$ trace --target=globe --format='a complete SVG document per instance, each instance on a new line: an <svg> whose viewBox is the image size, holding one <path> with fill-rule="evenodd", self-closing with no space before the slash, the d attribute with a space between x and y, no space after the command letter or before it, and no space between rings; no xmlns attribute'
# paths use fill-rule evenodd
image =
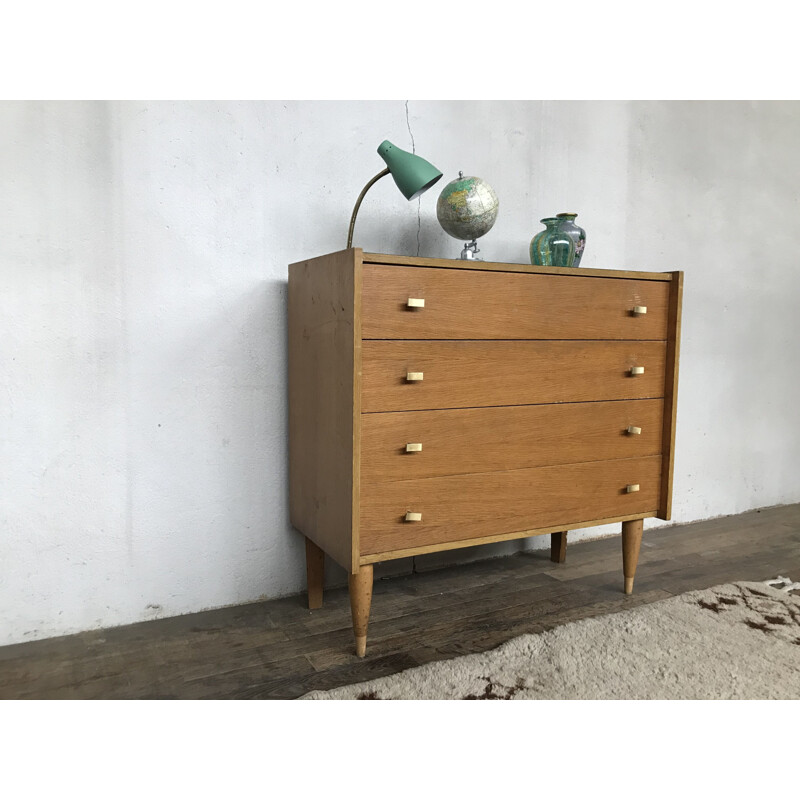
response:
<svg viewBox="0 0 800 800"><path fill-rule="evenodd" d="M459 173L459 177L446 185L439 196L437 203L437 218L443 229L452 237L464 240L475 240L489 232L497 219L499 204L498 198L491 186L480 178Z"/></svg>

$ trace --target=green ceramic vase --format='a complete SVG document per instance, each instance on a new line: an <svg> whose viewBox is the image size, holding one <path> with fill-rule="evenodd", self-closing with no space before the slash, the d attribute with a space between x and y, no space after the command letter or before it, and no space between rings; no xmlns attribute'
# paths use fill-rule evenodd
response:
<svg viewBox="0 0 800 800"><path fill-rule="evenodd" d="M530 244L530 260L533 265L569 267L574 266L575 250L575 243L569 234L559 229L561 221L555 217L542 219L541 223L545 225L545 229L534 236Z"/></svg>

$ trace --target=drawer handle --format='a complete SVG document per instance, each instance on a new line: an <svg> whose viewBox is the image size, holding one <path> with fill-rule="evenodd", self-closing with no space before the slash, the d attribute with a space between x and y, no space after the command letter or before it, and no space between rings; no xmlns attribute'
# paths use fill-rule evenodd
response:
<svg viewBox="0 0 800 800"><path fill-rule="evenodd" d="M633 314L636 315L646 315L647 311L647 307L645 306L634 306L633 309Z"/></svg>
<svg viewBox="0 0 800 800"><path fill-rule="evenodd" d="M422 452L422 443L406 443L406 452Z"/></svg>
<svg viewBox="0 0 800 800"><path fill-rule="evenodd" d="M645 368L642 366L634 366L630 368L630 375L634 376L643 374L645 372Z"/></svg>
<svg viewBox="0 0 800 800"><path fill-rule="evenodd" d="M406 376L406 380L410 382L419 381L423 381L423 372L408 372Z"/></svg>
<svg viewBox="0 0 800 800"><path fill-rule="evenodd" d="M405 521L409 522L422 521L422 514L418 512L409 512L411 511L405 513Z"/></svg>
<svg viewBox="0 0 800 800"><path fill-rule="evenodd" d="M630 425L627 429L627 433L631 435L640 435L642 431L641 427Z"/></svg>
<svg viewBox="0 0 800 800"><path fill-rule="evenodd" d="M630 484L626 486L626 492L629 493L634 493L639 491L640 489L640 485L638 484Z"/></svg>
<svg viewBox="0 0 800 800"><path fill-rule="evenodd" d="M425 308L425 300L422 298L408 298L407 303L407 308Z"/></svg>

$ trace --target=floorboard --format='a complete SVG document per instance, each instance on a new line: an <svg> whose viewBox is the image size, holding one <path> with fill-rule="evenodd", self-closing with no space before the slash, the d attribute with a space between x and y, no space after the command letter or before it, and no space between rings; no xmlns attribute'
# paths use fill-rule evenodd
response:
<svg viewBox="0 0 800 800"><path fill-rule="evenodd" d="M633 595L622 594L621 544L619 536L568 545L566 564L551 563L548 549L376 580L370 623L367 658L354 656L347 589L327 590L323 609L308 611L303 595L0 648L0 699L292 699L315 689L325 689L379 677L433 661L488 650L520 634L541 632L572 621L655 602L683 592L738 580L764 580L780 574L800 581L800 504L753 511L730 517L645 531Z"/></svg>

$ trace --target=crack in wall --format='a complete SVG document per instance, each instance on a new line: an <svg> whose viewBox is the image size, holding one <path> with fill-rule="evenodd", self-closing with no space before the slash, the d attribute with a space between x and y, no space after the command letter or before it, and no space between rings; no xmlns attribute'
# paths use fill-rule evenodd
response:
<svg viewBox="0 0 800 800"><path fill-rule="evenodd" d="M421 212L421 198L417 198L417 220L418 224L417 229L417 249L416 256L419 257L420 253ZM411 129L409 113L409 101L405 100L405 109L406 121L412 145L412 153L415 154L415 141L412 129ZM416 564L416 557L412 556L411 574L417 573Z"/></svg>
<svg viewBox="0 0 800 800"><path fill-rule="evenodd" d="M417 231L417 249L416 256L419 257L420 253L421 216L421 198L417 198L417 220L418 224ZM415 141L412 129L411 129L409 113L409 101L405 100L405 110L407 127L410 135L412 146L412 153L415 154Z"/></svg>

